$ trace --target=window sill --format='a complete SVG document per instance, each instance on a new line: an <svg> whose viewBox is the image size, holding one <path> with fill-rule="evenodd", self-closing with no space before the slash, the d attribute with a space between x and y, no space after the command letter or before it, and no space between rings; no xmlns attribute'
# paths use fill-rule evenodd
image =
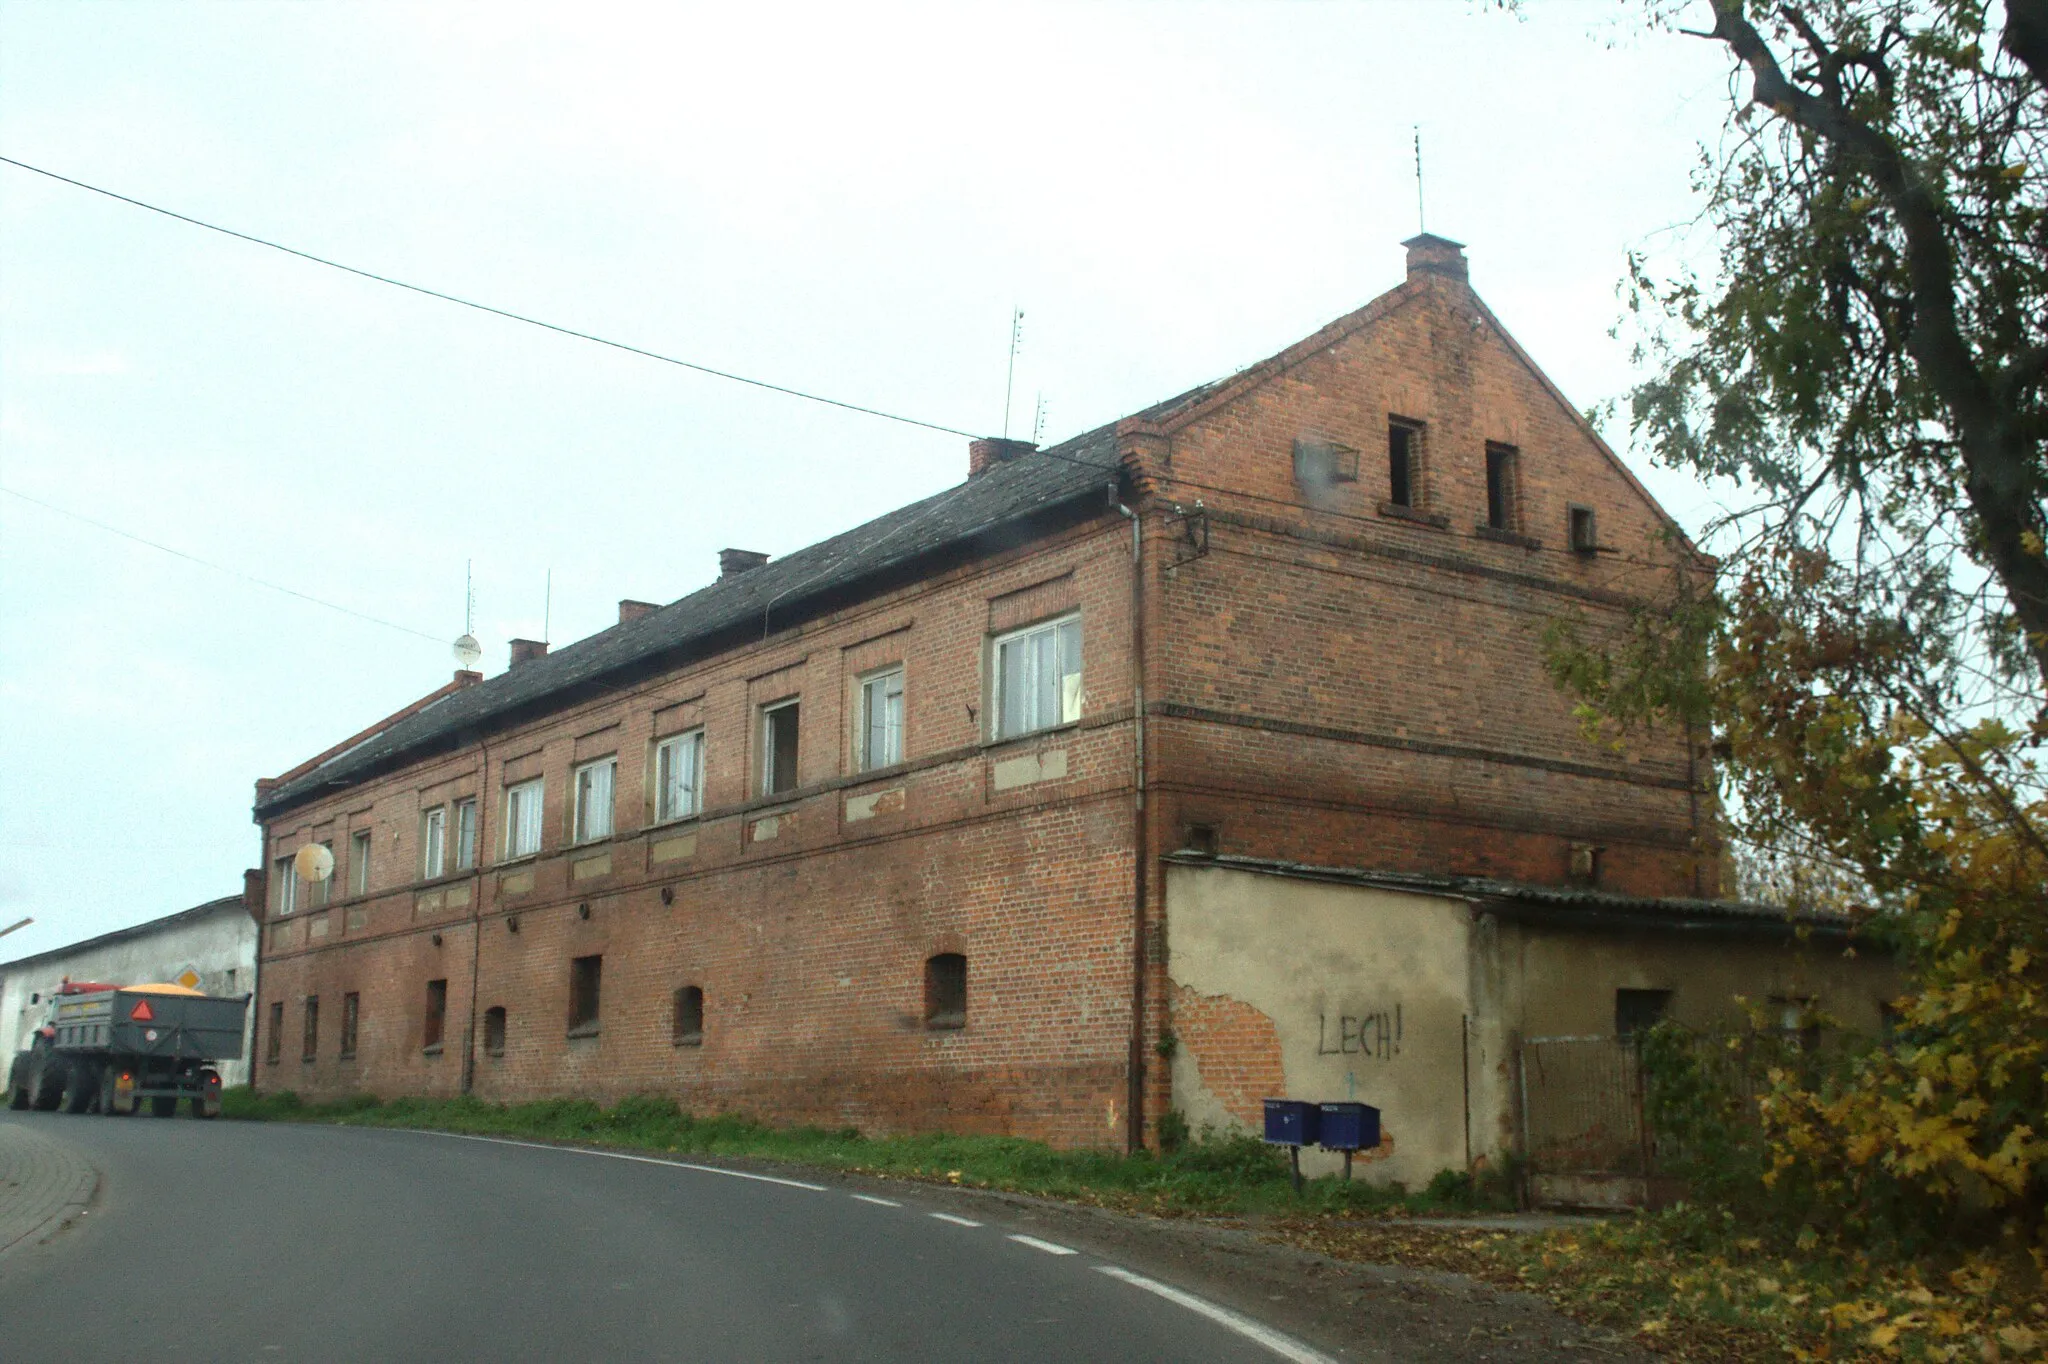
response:
<svg viewBox="0 0 2048 1364"><path fill-rule="evenodd" d="M1438 530L1448 530L1450 522L1448 515L1428 512L1411 506L1385 501L1376 504L1378 515Z"/></svg>
<svg viewBox="0 0 2048 1364"><path fill-rule="evenodd" d="M703 1044L702 1035L675 1039L672 1045L677 1048L701 1048Z"/></svg>
<svg viewBox="0 0 2048 1364"><path fill-rule="evenodd" d="M597 1024L586 1024L569 1028L566 1033L566 1037L572 1040L600 1037L601 1026Z"/></svg>
<svg viewBox="0 0 2048 1364"><path fill-rule="evenodd" d="M701 811L694 811L687 814L674 816L664 820L657 820L639 832L649 835L666 832L683 826L696 824L702 819Z"/></svg>
<svg viewBox="0 0 2048 1364"><path fill-rule="evenodd" d="M1513 531L1482 524L1474 526L1474 533L1477 538L1514 546L1532 551L1542 549L1541 540Z"/></svg>
<svg viewBox="0 0 2048 1364"><path fill-rule="evenodd" d="M338 1054L338 1060L344 1062L354 1062L357 1058L356 1052L343 1052Z"/></svg>
<svg viewBox="0 0 2048 1364"><path fill-rule="evenodd" d="M616 840L619 835L615 832L610 834L575 841L570 844L567 850L573 854L587 851L608 846Z"/></svg>
<svg viewBox="0 0 2048 1364"><path fill-rule="evenodd" d="M989 739L979 745L982 752L987 753L1003 747L1022 744L1049 736L1078 730L1083 722L1080 718L1023 733L998 739Z"/></svg>
<svg viewBox="0 0 2048 1364"><path fill-rule="evenodd" d="M492 865L495 871L537 862L544 854L545 850L533 852L504 858Z"/></svg>
<svg viewBox="0 0 2048 1364"><path fill-rule="evenodd" d="M438 1043L432 1045L426 1046L421 1049L421 1055L428 1057L438 1057L444 1054L444 1045Z"/></svg>
<svg viewBox="0 0 2048 1364"><path fill-rule="evenodd" d="M943 1019L927 1019L924 1025L926 1031L934 1033L951 1033L964 1032L966 1027L965 1018L945 1018Z"/></svg>
<svg viewBox="0 0 2048 1364"><path fill-rule="evenodd" d="M416 893L445 887L451 884L471 879L478 874L474 867L461 869L431 878L425 878L413 883L408 889ZM361 897L365 899L376 898L372 894Z"/></svg>

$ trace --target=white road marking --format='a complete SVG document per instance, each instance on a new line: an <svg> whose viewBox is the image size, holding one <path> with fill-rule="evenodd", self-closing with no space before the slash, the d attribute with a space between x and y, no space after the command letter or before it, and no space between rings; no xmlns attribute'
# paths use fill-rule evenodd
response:
<svg viewBox="0 0 2048 1364"><path fill-rule="evenodd" d="M1293 1364L1337 1364L1333 1359L1286 1335L1240 1314L1191 1294L1116 1266L1097 1266L1098 1271L1156 1295L1207 1318L1260 1345Z"/></svg>
<svg viewBox="0 0 2048 1364"><path fill-rule="evenodd" d="M789 1179L683 1161L618 1152L467 1134L427 1131L419 1129L404 1129L424 1135L447 1137L519 1147L653 1164L820 1192L827 1191L827 1186Z"/></svg>
<svg viewBox="0 0 2048 1364"><path fill-rule="evenodd" d="M903 1206L900 1202L876 1196L864 1194L854 1194L850 1196L857 1200L880 1206L895 1208Z"/></svg>
<svg viewBox="0 0 2048 1364"><path fill-rule="evenodd" d="M1066 1256L1079 1253L1071 1248L1023 1234L1010 1234L1008 1239L1046 1253L1058 1256Z"/></svg>
<svg viewBox="0 0 2048 1364"><path fill-rule="evenodd" d="M932 1213L928 1215L937 1220L960 1226L972 1228L980 1227L982 1223L969 1219L945 1213Z"/></svg>

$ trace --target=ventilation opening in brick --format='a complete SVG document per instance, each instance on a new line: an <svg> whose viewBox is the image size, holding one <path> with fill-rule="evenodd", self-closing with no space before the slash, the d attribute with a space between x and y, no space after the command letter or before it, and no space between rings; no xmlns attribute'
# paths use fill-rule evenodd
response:
<svg viewBox="0 0 2048 1364"><path fill-rule="evenodd" d="M302 1060L310 1062L317 1058L319 1016L319 1001L317 996L309 996L305 999Z"/></svg>
<svg viewBox="0 0 2048 1364"><path fill-rule="evenodd" d="M502 1057L505 1049L507 1018L507 1009L503 1006L493 1006L484 1012L484 1051L487 1056Z"/></svg>
<svg viewBox="0 0 2048 1364"><path fill-rule="evenodd" d="M1187 851L1200 855L1213 857L1217 854L1219 845L1218 829L1214 824L1202 823L1192 823L1187 826L1184 846Z"/></svg>
<svg viewBox="0 0 2048 1364"><path fill-rule="evenodd" d="M1599 883L1601 871L1601 848L1590 844L1576 843L1569 846L1568 878L1575 883L1591 886Z"/></svg>
<svg viewBox="0 0 2048 1364"><path fill-rule="evenodd" d="M1397 506L1411 508L1416 506L1416 468L1420 442L1420 431L1412 425L1393 421L1388 429L1389 502Z"/></svg>
<svg viewBox="0 0 2048 1364"><path fill-rule="evenodd" d="M764 708L762 713L763 739L762 793L770 795L793 790L797 784L799 705L795 700Z"/></svg>
<svg viewBox="0 0 2048 1364"><path fill-rule="evenodd" d="M930 957L925 964L925 1025L928 1029L943 1030L964 1028L967 1020L967 962L963 954L943 953Z"/></svg>
<svg viewBox="0 0 2048 1364"><path fill-rule="evenodd" d="M1627 1040L1647 1032L1666 1016L1673 991L1658 989L1617 989L1615 996L1615 1029L1617 1036Z"/></svg>
<svg viewBox="0 0 2048 1364"><path fill-rule="evenodd" d="M1583 506L1573 505L1568 508L1568 537L1571 550L1583 554L1597 553L1598 546L1595 517L1593 509Z"/></svg>
<svg viewBox="0 0 2048 1364"><path fill-rule="evenodd" d="M600 1025L602 956L597 955L574 958L571 963L568 1032L571 1037L597 1035Z"/></svg>
<svg viewBox="0 0 2048 1364"><path fill-rule="evenodd" d="M269 1009L269 1024L266 1042L266 1060L273 1064L280 1062L284 1011L284 1002L272 1002Z"/></svg>
<svg viewBox="0 0 2048 1364"><path fill-rule="evenodd" d="M1511 447L1489 446L1486 452L1487 497L1488 501L1487 524L1490 529L1509 531L1515 530L1515 472L1516 453Z"/></svg>
<svg viewBox="0 0 2048 1364"><path fill-rule="evenodd" d="M427 981L422 1038L423 1051L439 1051L443 1044L447 1006L447 981L443 979Z"/></svg>
<svg viewBox="0 0 2048 1364"><path fill-rule="evenodd" d="M339 1054L342 1059L352 1059L356 1055L360 1008L360 995L357 991L344 994L339 1045Z"/></svg>
<svg viewBox="0 0 2048 1364"><path fill-rule="evenodd" d="M704 993L701 987L692 985L679 988L675 993L672 1032L672 1040L675 1046L701 1046L703 1042L704 1018Z"/></svg>

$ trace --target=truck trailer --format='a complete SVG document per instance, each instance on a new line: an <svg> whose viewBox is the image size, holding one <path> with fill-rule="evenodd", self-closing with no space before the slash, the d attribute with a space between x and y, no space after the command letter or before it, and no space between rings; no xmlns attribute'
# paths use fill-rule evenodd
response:
<svg viewBox="0 0 2048 1364"><path fill-rule="evenodd" d="M137 1112L146 1099L154 1116L174 1116L180 1099L188 1100L192 1116L211 1119L220 1112L221 1076L213 1063L240 1058L249 996L214 997L174 984L117 985L99 982L67 982L52 996L46 1021L33 1032L30 1045L11 1060L8 1082L10 1108L126 1116Z"/></svg>

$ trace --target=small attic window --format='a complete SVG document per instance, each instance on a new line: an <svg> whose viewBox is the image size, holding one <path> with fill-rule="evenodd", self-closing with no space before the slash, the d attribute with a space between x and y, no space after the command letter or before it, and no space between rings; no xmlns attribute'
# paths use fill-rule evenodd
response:
<svg viewBox="0 0 2048 1364"><path fill-rule="evenodd" d="M1595 554L1599 550L1595 513L1591 507L1573 504L1568 509L1568 542L1573 551L1582 554Z"/></svg>
<svg viewBox="0 0 2048 1364"><path fill-rule="evenodd" d="M1417 506L1417 478L1422 432L1418 425L1402 421L1391 421L1388 428L1389 482L1389 502L1393 505L1412 509Z"/></svg>
<svg viewBox="0 0 2048 1364"><path fill-rule="evenodd" d="M1304 436L1296 438L1293 448L1295 480L1303 488L1316 489L1335 483L1356 482L1358 475L1358 449L1325 438Z"/></svg>

